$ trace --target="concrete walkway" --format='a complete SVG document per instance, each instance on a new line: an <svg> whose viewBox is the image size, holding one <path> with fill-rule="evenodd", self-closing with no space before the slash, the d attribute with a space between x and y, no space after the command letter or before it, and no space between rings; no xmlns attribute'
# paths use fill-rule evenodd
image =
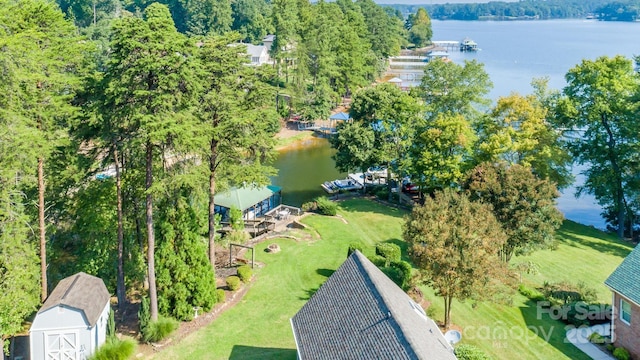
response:
<svg viewBox="0 0 640 360"><path fill-rule="evenodd" d="M589 336L595 331L604 336L610 336L610 324L603 324L601 325L596 325L591 327L575 328L567 331L566 336L567 340L583 352L595 360L615 360L612 356L602 351L588 340Z"/></svg>

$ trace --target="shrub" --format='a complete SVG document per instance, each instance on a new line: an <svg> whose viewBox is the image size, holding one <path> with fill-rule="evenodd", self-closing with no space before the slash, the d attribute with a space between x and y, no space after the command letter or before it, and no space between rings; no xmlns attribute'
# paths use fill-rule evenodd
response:
<svg viewBox="0 0 640 360"><path fill-rule="evenodd" d="M147 297L142 297L140 307L138 313L139 324L140 332L143 334L150 321L150 305L149 298Z"/></svg>
<svg viewBox="0 0 640 360"><path fill-rule="evenodd" d="M148 342L156 342L160 341L164 339L177 329L179 325L178 321L172 318L167 317L159 316L157 321L150 321L143 333L143 339Z"/></svg>
<svg viewBox="0 0 640 360"><path fill-rule="evenodd" d="M401 260L401 250L399 246L395 244L389 243L381 243L376 245L376 255L379 255L386 259L386 267L392 262L397 262Z"/></svg>
<svg viewBox="0 0 640 360"><path fill-rule="evenodd" d="M243 265L237 268L237 275L241 281L245 283L249 281L251 279L252 273L252 269L247 265Z"/></svg>
<svg viewBox="0 0 640 360"><path fill-rule="evenodd" d="M542 291L547 299L554 305L560 305L579 301L592 302L596 300L596 293L594 289L588 287L583 283L581 282L575 285L566 282L552 283L545 282Z"/></svg>
<svg viewBox="0 0 640 360"><path fill-rule="evenodd" d="M128 338L121 340L114 337L110 337L90 358L92 360L125 360L131 357L135 352L137 345L135 340Z"/></svg>
<svg viewBox="0 0 640 360"><path fill-rule="evenodd" d="M349 244L347 257L348 257L354 252L357 250L361 252L361 253L363 252L362 247L362 245L358 243L353 243Z"/></svg>
<svg viewBox="0 0 640 360"><path fill-rule="evenodd" d="M240 278L237 276L230 276L226 278L226 283L230 291L236 291L240 286L240 282L241 284Z"/></svg>
<svg viewBox="0 0 640 360"><path fill-rule="evenodd" d="M489 360L491 359L486 353L475 346L467 344L461 344L455 348L455 354L458 360Z"/></svg>
<svg viewBox="0 0 640 360"><path fill-rule="evenodd" d="M412 278L412 266L408 262L404 261L397 261L391 263L389 266L397 270L399 278L396 284L404 290L410 289Z"/></svg>
<svg viewBox="0 0 640 360"><path fill-rule="evenodd" d="M226 234L225 237L226 242L229 243L244 244L249 240L250 236L246 231L242 230L232 230Z"/></svg>
<svg viewBox="0 0 640 360"><path fill-rule="evenodd" d="M110 338L115 338L116 334L116 329L113 309L109 309L109 315L107 323L107 337Z"/></svg>
<svg viewBox="0 0 640 360"><path fill-rule="evenodd" d="M613 352L615 350L615 346L612 344L610 343L606 345L606 349L610 352Z"/></svg>
<svg viewBox="0 0 640 360"><path fill-rule="evenodd" d="M302 211L309 212L315 211L317 210L317 206L316 202L312 201L310 201L302 204L301 209Z"/></svg>
<svg viewBox="0 0 640 360"><path fill-rule="evenodd" d="M378 199L383 200L387 200L389 195L389 192L387 188L385 187L386 188L378 189L375 194Z"/></svg>
<svg viewBox="0 0 640 360"><path fill-rule="evenodd" d="M523 284L519 284L518 291L523 295L533 301L537 302L541 301L545 301L546 299L543 293L542 293L536 289L534 289L530 288Z"/></svg>
<svg viewBox="0 0 640 360"><path fill-rule="evenodd" d="M337 204L334 202L323 196L315 199L315 201L317 205L317 210L320 214L328 216L335 216L337 213Z"/></svg>
<svg viewBox="0 0 640 360"><path fill-rule="evenodd" d="M616 359L621 360L630 360L631 358L630 354L627 349L626 349L622 347L618 347L613 351L613 355Z"/></svg>
<svg viewBox="0 0 640 360"><path fill-rule="evenodd" d="M385 258L381 256L377 255L374 255L374 256L367 257L371 262L379 268L385 267L387 262Z"/></svg>
<svg viewBox="0 0 640 360"><path fill-rule="evenodd" d="M606 339L600 334L596 332L594 332L590 335L589 335L588 339L591 343L598 344L604 344L606 343Z"/></svg>
<svg viewBox="0 0 640 360"><path fill-rule="evenodd" d="M216 289L216 298L218 303L224 303L226 300L226 295L224 290L222 289Z"/></svg>

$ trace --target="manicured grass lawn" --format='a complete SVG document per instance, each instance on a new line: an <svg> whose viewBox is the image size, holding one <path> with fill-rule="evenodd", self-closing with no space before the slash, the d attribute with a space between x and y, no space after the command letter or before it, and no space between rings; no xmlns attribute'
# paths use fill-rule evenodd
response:
<svg viewBox="0 0 640 360"><path fill-rule="evenodd" d="M224 313L209 326L160 352L154 358L163 359L296 359L296 354L289 319L301 308L311 295L344 260L350 243L358 242L364 246L365 255L372 255L375 243L389 241L402 246L401 233L403 211L382 206L366 200L355 199L342 202L340 214L349 224L337 218L314 216L306 217L304 221L321 235L321 239L298 242L286 239L264 242L256 247L256 260L266 265L256 271L256 279L242 301ZM452 314L454 324L462 329L463 341L478 346L497 359L589 359L577 349L564 341L565 325L544 315L539 318L536 306L523 296L516 294L512 306L497 305L486 302L473 307L471 302L454 302ZM630 247L616 242L595 230L569 222L564 225L559 234L560 241L556 251L541 251L513 261L532 261L540 267L540 273L536 275L525 275L525 281L532 285L565 280L571 282L582 281L596 289L601 300L610 303L610 296L602 283L629 251ZM442 300L429 289L425 289L425 296L433 303L430 312L436 321L442 321ZM276 254L267 254L262 250L272 242L278 243L283 251ZM548 344L544 339L550 335Z"/></svg>

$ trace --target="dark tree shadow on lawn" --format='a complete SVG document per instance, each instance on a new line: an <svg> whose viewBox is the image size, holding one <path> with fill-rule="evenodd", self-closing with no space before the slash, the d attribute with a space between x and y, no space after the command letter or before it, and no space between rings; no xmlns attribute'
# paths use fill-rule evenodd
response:
<svg viewBox="0 0 640 360"><path fill-rule="evenodd" d="M298 299L303 300L308 300L317 292L321 285L320 286L313 288L311 288L303 291L306 293Z"/></svg>
<svg viewBox="0 0 640 360"><path fill-rule="evenodd" d="M548 308L531 300L528 300L525 307L520 307L521 314L526 324L526 328L521 331L518 329L506 329L506 336L516 336L522 338L514 340L519 341L528 341L533 338L538 337L557 349L571 359L581 359L590 360L591 358L577 348L566 339L567 324L561 321L552 319Z"/></svg>
<svg viewBox="0 0 640 360"><path fill-rule="evenodd" d="M575 247L591 248L601 253L609 254L623 258L626 257L633 248L632 244L627 244L615 241L608 241L605 243L598 241L590 241L575 235L574 231L559 229L556 234L562 238L558 241L560 243Z"/></svg>
<svg viewBox="0 0 640 360"><path fill-rule="evenodd" d="M336 271L332 269L328 269L320 268L316 270L316 273L320 275L328 278L329 277Z"/></svg>
<svg viewBox="0 0 640 360"><path fill-rule="evenodd" d="M297 356L297 351L294 349L268 348L264 347L258 347L242 345L234 345L231 353L228 359L237 360L249 360L253 359L257 360L276 359L281 359L285 360L289 359L294 360Z"/></svg>

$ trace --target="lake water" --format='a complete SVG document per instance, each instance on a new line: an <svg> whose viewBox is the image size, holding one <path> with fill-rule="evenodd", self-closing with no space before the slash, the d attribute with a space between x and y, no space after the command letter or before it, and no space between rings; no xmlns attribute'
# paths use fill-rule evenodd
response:
<svg viewBox="0 0 640 360"><path fill-rule="evenodd" d="M553 20L549 21L433 21L433 40L461 40L468 37L477 42L481 50L475 53L450 51L450 58L457 63L473 59L483 63L494 85L489 97L495 100L501 96L506 96L515 91L521 94L529 94L532 90L530 83L533 78L547 76L550 88L561 89L565 84L564 75L584 59L593 60L600 56L614 56L619 54L631 58L640 52L640 23L604 22L589 20ZM281 153L275 165L280 171L278 176L273 179L273 183L283 187L283 202L293 205L298 205L324 193L319 186L325 181L346 176L336 171L331 157L332 152L325 139L316 139L298 147ZM600 216L600 208L592 197L586 196L576 199L574 195L575 187L564 191L557 204L568 219L604 229L604 222ZM583 179L578 175L576 185L582 184ZM574 173L578 174L580 170L574 169Z"/></svg>

